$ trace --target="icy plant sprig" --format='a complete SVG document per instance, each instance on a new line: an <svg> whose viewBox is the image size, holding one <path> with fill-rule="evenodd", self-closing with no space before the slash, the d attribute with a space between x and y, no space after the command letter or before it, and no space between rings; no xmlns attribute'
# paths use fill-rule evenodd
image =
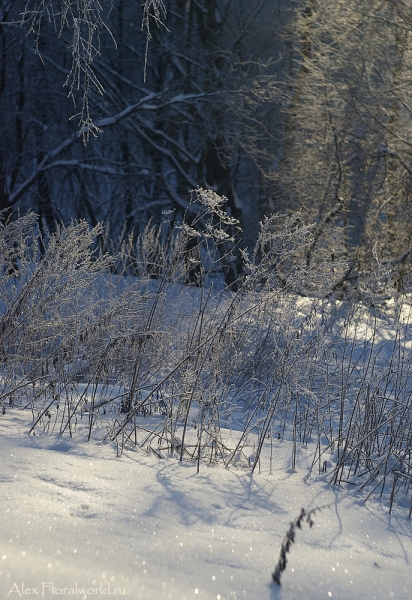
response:
<svg viewBox="0 0 412 600"><path fill-rule="evenodd" d="M330 504L321 507L317 507L307 512L303 507L298 517L291 523L289 528L282 543L278 562L272 576L273 581L279 585L281 585L281 573L286 569L287 561L287 555L290 551L292 545L295 541L296 533L296 528L302 529L301 528L304 521L308 523L310 528L312 528L314 524L313 516L319 511L330 506Z"/></svg>

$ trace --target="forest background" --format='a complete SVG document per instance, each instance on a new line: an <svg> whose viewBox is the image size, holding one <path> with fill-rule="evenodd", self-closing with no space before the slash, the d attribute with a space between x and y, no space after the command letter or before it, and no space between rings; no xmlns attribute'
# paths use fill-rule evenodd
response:
<svg viewBox="0 0 412 600"><path fill-rule="evenodd" d="M190 206L190 191L199 186L227 197L226 212L240 221L243 237L241 245L250 247L256 239L260 221L269 213L300 214L305 223L314 223L311 246L304 248L308 265L316 254L346 260L347 267L338 286L345 287L373 271L376 258L392 268L394 285L400 290L411 270L411 63L411 6L404 0L259 0L167 0L165 15L159 0L141 3L122 0L24 0L0 0L0 209L15 216L32 209L41 217L41 227L52 233L58 222L68 224L71 219L86 219L93 227L100 221L109 226L111 240L130 235L136 239L148 223L180 222ZM240 274L233 259L225 270L226 284L233 284ZM236 231L221 252L224 257L239 241Z"/></svg>

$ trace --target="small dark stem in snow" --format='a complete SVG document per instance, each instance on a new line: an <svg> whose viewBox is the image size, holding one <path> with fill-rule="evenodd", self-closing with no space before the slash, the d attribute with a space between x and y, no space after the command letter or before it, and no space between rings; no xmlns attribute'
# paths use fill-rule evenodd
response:
<svg viewBox="0 0 412 600"><path fill-rule="evenodd" d="M317 507L307 512L303 507L298 517L291 523L289 528L282 543L278 562L272 576L273 581L279 585L281 585L281 573L286 569L287 561L287 555L290 551L292 545L295 541L296 533L296 528L301 529L303 521L306 521L311 529L314 524L313 516L319 511L325 508L331 507L333 503L321 507Z"/></svg>

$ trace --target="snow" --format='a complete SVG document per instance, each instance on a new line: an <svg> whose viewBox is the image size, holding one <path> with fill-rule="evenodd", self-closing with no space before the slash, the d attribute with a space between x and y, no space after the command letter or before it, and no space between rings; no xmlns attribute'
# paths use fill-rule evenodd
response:
<svg viewBox="0 0 412 600"><path fill-rule="evenodd" d="M385 598L410 599L412 586L412 537L407 508L396 505L390 515L385 502L373 497L365 503L355 488L331 487L326 476L308 478L304 449L300 449L299 467L290 470L290 446L288 442L274 442L271 473L267 457L261 456L261 472L233 466L229 468L201 463L199 474L195 463L178 461L176 456L157 457L142 451L126 451L118 457L114 446L93 440L87 442L80 425L76 437L29 436L30 412L9 409L0 418L0 455L2 459L0 474L0 598L55 597L104 598L108 596L147 600L203 599L316 600L324 598L381 600ZM280 587L270 581L282 542L290 523L302 509L330 505L314 515L314 528L304 527L298 530Z"/></svg>

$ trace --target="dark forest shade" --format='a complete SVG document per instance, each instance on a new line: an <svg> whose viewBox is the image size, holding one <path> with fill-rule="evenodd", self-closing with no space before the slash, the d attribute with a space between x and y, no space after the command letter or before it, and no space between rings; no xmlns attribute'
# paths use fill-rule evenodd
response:
<svg viewBox="0 0 412 600"><path fill-rule="evenodd" d="M112 237L117 239L120 233L141 232L150 220L160 223L164 217L178 222L187 208L191 189L201 186L227 196L227 212L241 221L244 233L243 245L251 246L263 216L271 212L291 214L299 210L306 223L315 223L313 246L306 251L308 265L319 253L346 257L350 266L343 283L353 282L366 271L374 270L377 257L396 271L395 282L399 289L411 266L412 205L410 200L411 164L410 14L396 1L377 4L371 0L345 2L274 0L228 2L221 0L168 0L165 27L152 22L146 63L146 33L142 26L142 7L122 0L103 1L101 15L117 44L103 27L92 67L97 87L91 84L86 114L81 90L72 89L77 105L67 95L71 88L64 86L71 68L72 30L55 27L43 17L36 56L36 35L27 36L28 24L20 26L22 3L0 0L0 123L0 208L15 212L33 208L53 231L56 221L69 222L71 218L85 218L93 225L100 221L109 223ZM92 120L102 131L85 145L79 132L79 114ZM64 0L51 0L57 13ZM40 4L32 0L27 5L29 9Z"/></svg>

